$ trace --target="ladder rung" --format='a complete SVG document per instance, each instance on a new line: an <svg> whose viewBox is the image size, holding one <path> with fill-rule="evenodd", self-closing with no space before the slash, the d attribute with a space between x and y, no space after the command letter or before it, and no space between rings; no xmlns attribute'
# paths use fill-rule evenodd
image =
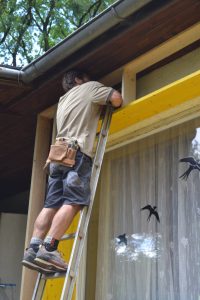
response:
<svg viewBox="0 0 200 300"><path fill-rule="evenodd" d="M75 277L75 272L72 270L70 270L70 277L73 277L71 278Z"/></svg>
<svg viewBox="0 0 200 300"><path fill-rule="evenodd" d="M107 131L106 130L102 130L101 134L103 134L101 135L105 137L107 135Z"/></svg>
<svg viewBox="0 0 200 300"><path fill-rule="evenodd" d="M94 164L97 169L100 165L100 163L99 162L95 162L95 164Z"/></svg>
<svg viewBox="0 0 200 300"><path fill-rule="evenodd" d="M77 233L70 233L72 234L67 234L63 236L60 240L65 240L74 239L75 238L75 234Z"/></svg>
<svg viewBox="0 0 200 300"><path fill-rule="evenodd" d="M78 234L80 239L82 239L84 236L84 232L80 231L79 230L79 234Z"/></svg>

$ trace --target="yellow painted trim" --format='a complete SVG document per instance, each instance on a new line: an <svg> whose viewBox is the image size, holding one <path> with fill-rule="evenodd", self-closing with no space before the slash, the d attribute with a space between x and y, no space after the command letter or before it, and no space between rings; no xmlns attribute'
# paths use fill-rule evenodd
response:
<svg viewBox="0 0 200 300"><path fill-rule="evenodd" d="M200 95L200 71L198 71L164 87L141 98L131 103L122 109L114 113L111 125L110 131L110 135L123 130L130 126L150 117L177 106L184 102L189 101L196 97Z"/></svg>

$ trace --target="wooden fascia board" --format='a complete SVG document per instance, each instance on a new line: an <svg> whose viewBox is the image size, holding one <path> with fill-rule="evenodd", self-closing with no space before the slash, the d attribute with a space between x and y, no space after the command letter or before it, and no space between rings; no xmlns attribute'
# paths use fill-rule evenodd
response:
<svg viewBox="0 0 200 300"><path fill-rule="evenodd" d="M111 85L115 84L120 81L123 73L128 73L130 77L131 73L133 77L138 73L156 63L177 52L200 39L200 21L194 25L174 36L168 40L152 49L138 57L133 60L127 64L115 70L111 73L103 77L100 81L107 85Z"/></svg>
<svg viewBox="0 0 200 300"><path fill-rule="evenodd" d="M166 86L139 99L132 102L128 105L121 109L115 112L113 115L108 143L108 148L112 146L116 143L118 144L120 139L123 140L129 139L131 131L137 130L140 128L151 125L151 122L147 122L147 120L151 120L155 123L170 117L170 114L174 116L181 113L181 110L185 110L192 109L193 105L200 106L200 71L191 74Z"/></svg>
<svg viewBox="0 0 200 300"><path fill-rule="evenodd" d="M144 54L135 59L124 66L124 70L134 73L137 73L143 70L173 54L179 51L184 48L200 39L200 22L199 22L194 25L190 27L182 32L174 36L168 40Z"/></svg>

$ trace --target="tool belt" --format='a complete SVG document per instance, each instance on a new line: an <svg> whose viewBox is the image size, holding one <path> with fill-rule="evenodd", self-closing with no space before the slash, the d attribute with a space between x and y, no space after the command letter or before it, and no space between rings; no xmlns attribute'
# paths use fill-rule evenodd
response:
<svg viewBox="0 0 200 300"><path fill-rule="evenodd" d="M51 145L49 154L45 164L44 169L52 162L61 164L68 167L73 167L75 164L75 160L77 151L79 148L79 146L77 140L74 140L68 143L67 143L65 138L58 138L55 143L54 145Z"/></svg>

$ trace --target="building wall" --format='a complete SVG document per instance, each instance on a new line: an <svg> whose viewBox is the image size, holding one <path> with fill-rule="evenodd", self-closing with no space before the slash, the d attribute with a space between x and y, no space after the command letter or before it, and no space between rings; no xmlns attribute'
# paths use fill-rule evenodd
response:
<svg viewBox="0 0 200 300"><path fill-rule="evenodd" d="M29 190L23 192L21 192L17 194L1 199L0 211L7 213L22 214L27 214L29 201L28 202L29 196Z"/></svg>
<svg viewBox="0 0 200 300"><path fill-rule="evenodd" d="M23 255L24 250L25 232L26 228L27 216L20 214L0 213L0 284L16 284L16 287L0 287L0 300L18 300L20 291L21 277L22 269L21 262Z"/></svg>
<svg viewBox="0 0 200 300"><path fill-rule="evenodd" d="M182 67L183 61L181 64L180 71L176 64L178 62L174 62L164 67L149 74L138 80L137 85L137 92L138 90L137 96L139 97L154 90L161 87L170 82L172 82L177 79L192 72L196 68L195 64L191 66L189 62L192 57L190 53L190 58L181 58L184 62L184 67ZM96 214L90 228L88 240L88 255L87 266L88 272L87 279L87 286L91 287L88 290L86 286L86 295L85 299L89 300L93 300L94 294L95 279L94 276L96 268L96 258L97 240L98 224L97 220L99 216ZM52 293L53 290L54 294L56 290L51 281L49 285L45 292L46 292L45 297L51 299L55 297ZM100 223L106 221L106 215L102 215L100 219ZM170 77L170 70L174 70L175 75ZM96 286L98 286L101 281L97 279ZM108 201L112 201L112 194ZM99 246L103 240L99 240ZM106 185L109 186L109 182L106 182ZM92 257L92 263L90 262ZM196 55L199 56L198 52ZM107 245L104 246L107 247ZM48 287L51 286L51 288Z"/></svg>
<svg viewBox="0 0 200 300"><path fill-rule="evenodd" d="M149 299L192 299L200 294L198 280L193 279L193 274L199 263L197 251L191 248L196 242L196 249L200 249L197 237L198 227L198 211L199 207L198 190L198 184L199 178L198 173L190 182L188 188L184 182L177 182L177 188L176 195L169 191L169 204L166 200L165 193L170 186L169 181L178 177L183 170L177 165L172 174L169 168L169 159L178 161L179 155L190 154L191 146L191 137L188 132L183 134L183 142L177 135L177 141L180 145L180 152L175 153L168 150L173 145L166 142L164 147L161 132L160 137L160 146L164 154L158 159L156 145L154 151L146 152L146 158L139 154L142 165L145 158L152 163L147 174L145 169L141 171L145 165L134 168L137 163L132 153L134 163L130 162L131 150L134 154L140 143L134 144L132 148L127 146L118 149L115 160L115 151L107 154L101 177L102 184L101 188L99 226L95 226L90 232L89 240L94 242L90 250L88 246L88 260L94 247L98 246L97 256L96 296L93 296L94 282L90 284L88 279L86 290L92 291L91 296L86 300ZM117 257L113 247L114 239L117 235L126 232L130 234L143 228L147 229L144 219L140 220L140 206L147 204L150 200L160 202L160 211L165 223L161 229L165 251L163 260L160 264L160 269L155 278L156 270L155 264L149 261L140 263L133 267L132 261ZM200 48L140 78L136 83L137 99L200 69ZM156 166L152 164L155 158L159 161L160 166L167 168L168 176L166 180L160 175L162 179L160 191L162 197L154 199L152 195L159 186L155 187L150 176L158 176L159 169L155 170ZM169 291L164 286L163 276L168 267L170 268L167 276ZM140 284L144 284L143 279L146 275L148 289L140 292ZM147 139L146 148L154 147L154 136ZM95 267L91 267L88 262L87 273L94 273L96 265L92 262ZM149 225L149 230L155 232L158 228L155 223ZM188 206L187 197L192 201L191 207ZM141 195L138 195L138 188L141 184ZM187 267L188 263L192 265L192 272ZM144 180L148 186L147 190L143 186ZM141 279L135 280L141 271ZM134 180L130 180L131 173L135 176ZM192 220L194 221L189 229L188 225ZM156 294L156 284L160 294ZM191 132L195 133L195 124ZM173 273L177 279L173 282ZM148 273L145 275L146 267L148 267ZM191 230L191 240L188 234ZM158 286L158 280L163 283ZM170 195L175 199L174 204ZM98 241L94 240L98 234ZM137 290L137 297L133 293ZM148 276L151 272L154 277ZM170 129L167 134L172 134ZM195 185L191 184L195 179ZM173 246L177 247L175 252ZM132 280L136 282L135 287ZM165 207L166 211L161 212ZM173 215L170 217L170 210ZM116 191L114 185L118 187ZM149 182L147 177L149 173ZM189 291L190 287L194 289Z"/></svg>
<svg viewBox="0 0 200 300"><path fill-rule="evenodd" d="M148 74L138 80L137 79L136 90L137 98L139 98L158 89L162 88L162 87L175 81L196 71L200 69L200 48L197 49L178 59L160 68L155 70Z"/></svg>

